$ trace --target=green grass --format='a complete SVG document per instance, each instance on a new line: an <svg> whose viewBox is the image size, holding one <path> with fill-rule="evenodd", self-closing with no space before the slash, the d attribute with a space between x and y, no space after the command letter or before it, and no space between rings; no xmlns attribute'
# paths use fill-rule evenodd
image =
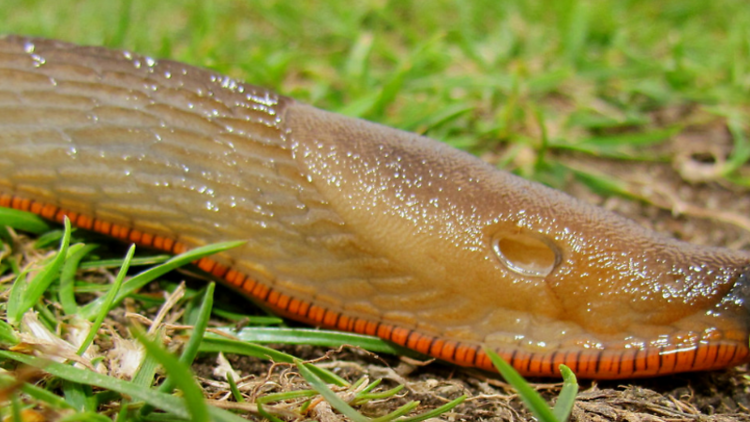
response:
<svg viewBox="0 0 750 422"><path fill-rule="evenodd" d="M142 1L102 2L16 1L2 0L0 6L1 31L60 38L80 43L124 47L143 53L209 67L261 86L266 86L323 108L422 133L479 154L500 150L502 165L526 176L562 186L552 151L575 150L598 156L663 161L671 158L643 147L658 144L691 125L746 115L750 95L750 9L740 0L619 1L567 0L552 3L544 1L362 1L291 2L281 1ZM733 134L738 151L719 175L745 185L748 181L736 171L748 157L747 124L742 118ZM656 112L693 105L701 110L683 119L655 120ZM540 143L546 132L547 146Z"/></svg>
<svg viewBox="0 0 750 422"><path fill-rule="evenodd" d="M651 163L671 163L675 158L662 147L678 134L716 125L727 129L733 148L718 160L708 180L748 187L750 178L743 166L750 157L748 114L750 107L750 8L741 0L620 1L616 0L510 1L332 1L319 2L198 0L190 1L120 1L0 0L0 32L64 39L82 44L107 45L211 68L324 108L430 136L484 157L518 174L564 189L573 179L600 193L648 200L622 182L600 172L569 166L567 154ZM47 262L47 271L22 274L17 251L0 259L0 272L20 275L11 295L15 300L0 304L10 323L0 321L0 345L19 344L18 323L31 308L38 313L40 323L53 333L59 328L58 316L78 314L99 324L108 309L129 298L145 308L162 306L163 298L132 292L195 256L168 259L142 255L130 261L132 266L146 262L158 266L125 280L117 293L105 298L103 284L84 280L75 271L99 266L120 267L124 261L100 256L89 246L83 246L74 233L67 250ZM38 403L61 412L74 408L79 416L96 420L105 404L127 396L117 420L133 417L153 418L152 407L183 418L206 412L165 391L152 390L157 364L174 369L184 382L193 381L181 370L200 352L228 351L294 364L294 357L254 344L235 342L208 333L175 363L147 335L138 335L149 351L147 361L131 382L113 378L90 379L81 369L55 363L32 362L58 377L38 386L26 382L15 388L8 416ZM69 235L25 214L4 214L0 223L42 235L34 247L58 248ZM352 338L314 338L299 332L279 331L269 341L333 345L357 340ZM188 290L183 301L190 326L206 322L205 308L191 302L208 293ZM319 387L294 398L270 395L270 400L299 400L300 406L323 389ZM31 362L28 357L3 351L3 366L12 360ZM320 371L323 381L346 389L338 378ZM8 232L0 232L6 250L14 243ZM229 310L213 308L213 314L241 318ZM233 417L208 409L210 417L220 420ZM80 304L80 296L94 293L100 298ZM12 385L6 374L0 374L0 386ZM110 394L91 389L91 385L106 387ZM370 347L387 349L390 345L366 343ZM161 285L171 290L177 286L165 280Z"/></svg>
<svg viewBox="0 0 750 422"><path fill-rule="evenodd" d="M291 355L253 343L230 339L218 335L206 336L213 308L214 284L210 283L202 294L196 295L197 311L183 313L188 332L187 340L176 342L167 335L165 326L154 326L147 332L132 322L129 331L142 348L143 353L131 352L138 361L137 370L126 376L121 376L116 359L108 359L109 353L119 353L116 345L103 354L93 343L116 343L111 332L102 328L112 309L137 289L177 267L238 245L237 241L194 249L124 280L133 259L134 247L129 248L118 273L106 294L79 308L74 297L69 307L55 306L59 297L50 286L62 284L61 269L89 258L76 256L78 251L93 251L76 241L67 219L58 251L19 271L12 284L6 284L1 292L10 299L1 304L7 313L0 323L0 366L10 369L17 364L29 365L50 375L41 388L22 378L0 373L0 404L0 417L8 416L20 422L21 406L28 410L37 408L63 415L70 420L104 420L116 414L117 420L151 420L155 417L199 421L244 421L236 414L208 405L203 388L197 383L190 369L199 352L232 353L282 363L294 364L313 389L298 389L276 394L263 394L256 398L254 413L276 421L278 410L268 409L270 403L285 402L285 416L306 417L305 408L319 395L351 420L381 422L418 422L451 410L465 400L465 395L430 411L414 414L420 403L412 400L387 414L376 418L366 416L353 407L367 404L372 401L393 398L403 389L403 385L387 390L376 390L381 381L369 382L365 376L353 384L330 371L302 361ZM163 302L164 310L169 311L171 306L186 307L193 301L180 285L172 294L176 300ZM317 332L315 338L331 345L358 344L355 337L338 338L335 333L326 339L325 332ZM70 339L71 325L83 326L87 333L79 345ZM0 209L0 220L11 226L19 214ZM162 342L169 342L183 350L178 357L164 349ZM228 387L236 397L243 397L233 379ZM23 228L36 217L27 215L17 220ZM155 378L158 364L166 377L159 382ZM295 408L287 402L300 398L305 400ZM75 296L76 284L74 280L70 288ZM20 352L37 352L40 356L32 356ZM327 384L337 387L340 391L335 393ZM179 388L180 395L172 395L174 388ZM353 397L342 399L341 394ZM299 343L306 343L303 335Z"/></svg>
<svg viewBox="0 0 750 422"><path fill-rule="evenodd" d="M579 388L575 374L566 365L560 365L559 369L563 379L563 385L554 408L550 408L544 400L514 368L492 350L485 348L486 352L502 377L517 390L519 395L524 403L538 420L542 422L564 422L568 420L572 411L577 393Z"/></svg>

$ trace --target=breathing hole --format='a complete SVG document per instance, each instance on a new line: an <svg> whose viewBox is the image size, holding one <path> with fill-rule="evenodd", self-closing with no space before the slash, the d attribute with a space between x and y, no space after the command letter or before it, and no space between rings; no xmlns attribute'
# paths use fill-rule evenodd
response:
<svg viewBox="0 0 750 422"><path fill-rule="evenodd" d="M499 234L493 240L493 248L500 261L510 270L525 276L544 277L550 274L561 260L560 252L551 241L538 235L530 234Z"/></svg>

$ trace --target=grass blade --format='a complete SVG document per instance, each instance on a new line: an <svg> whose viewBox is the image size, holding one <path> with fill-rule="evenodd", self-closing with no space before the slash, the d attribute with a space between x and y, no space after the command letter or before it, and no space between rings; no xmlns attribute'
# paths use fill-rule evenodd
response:
<svg viewBox="0 0 750 422"><path fill-rule="evenodd" d="M189 367L184 364L153 341L148 339L140 329L134 327L132 331L133 335L139 340L146 350L148 354L154 357L165 369L168 374L179 384L184 396L184 400L189 413L192 420L199 421L209 420L208 407L203 396L202 390L195 381Z"/></svg>
<svg viewBox="0 0 750 422"><path fill-rule="evenodd" d="M359 334L316 329L298 328L254 327L247 327L237 332L227 329L226 331L244 341L268 344L307 344L330 347L337 347L343 345L350 345L362 348L373 352L400 355L420 356L411 351L376 337Z"/></svg>
<svg viewBox="0 0 750 422"><path fill-rule="evenodd" d="M179 360L183 365L191 365L196 356L204 336L206 330L213 306L213 296L215 288L215 283L209 283L204 294L198 317L191 336L184 348ZM174 378L170 374L163 383L159 386L158 391L166 393L170 393L174 388L176 383ZM153 409L149 406L145 406L140 411L141 417L149 414Z"/></svg>
<svg viewBox="0 0 750 422"><path fill-rule="evenodd" d="M163 264L149 269L135 276L123 284L118 294L112 303L117 304L130 294L146 285L160 276L168 272L197 260L203 257L211 255L242 245L244 242L239 241L218 243L197 248L178 255L172 258ZM105 298L98 298L87 305L81 308L81 314L83 318L90 319L99 312L104 303Z"/></svg>
<svg viewBox="0 0 750 422"><path fill-rule="evenodd" d="M78 313L78 306L75 299L75 274L79 267L80 260L82 259L92 251L98 247L98 245L86 245L78 244L70 247L69 252L69 256L64 264L60 274L60 289L58 294L63 310L66 315L73 315Z"/></svg>
<svg viewBox="0 0 750 422"><path fill-rule="evenodd" d="M370 422L371 420L360 413L353 408L329 388L324 381L309 368L313 365L295 359L295 363L300 373L315 390L328 401L331 406L355 422Z"/></svg>
<svg viewBox="0 0 750 422"><path fill-rule="evenodd" d="M435 418L451 410L466 400L467 396L463 395L437 408L432 410L413 417L402 418L397 421L399 422L420 422L428 419Z"/></svg>
<svg viewBox="0 0 750 422"><path fill-rule="evenodd" d="M294 363L297 359L296 357L261 345L228 339L209 334L203 340L198 351L205 352L216 352L233 353L242 355L251 356L261 359L268 359L277 362ZM347 381L331 372L313 365L310 370L328 383L343 386L350 385Z"/></svg>
<svg viewBox="0 0 750 422"><path fill-rule="evenodd" d="M94 410L95 404L92 395L91 386L87 384L83 384L76 382L65 380L63 383L62 388L65 400L73 406L77 410L80 412L90 412Z"/></svg>
<svg viewBox="0 0 750 422"><path fill-rule="evenodd" d="M17 394L13 393L11 397L11 411L12 421L17 422L23 422L22 416L21 407Z"/></svg>
<svg viewBox="0 0 750 422"><path fill-rule="evenodd" d="M11 325L16 325L21 319L24 313L36 304L50 285L58 276L63 263L67 254L71 231L70 221L66 218L64 222L65 228L59 251L53 260L45 265L42 269L31 281L27 283L19 276L13 286L11 292L11 296L12 300L8 302L8 318Z"/></svg>
<svg viewBox="0 0 750 422"><path fill-rule="evenodd" d="M174 414L179 417L185 418L189 417L189 413L180 399L176 397L146 389L129 382L121 380L94 372L77 368L64 364L14 352L0 351L0 357L10 359L39 368L52 375L61 379L111 390L128 395L134 398L151 404L160 409Z"/></svg>
<svg viewBox="0 0 750 422"><path fill-rule="evenodd" d="M261 359L269 359L278 362L293 363L295 358L294 356L269 348L255 344L238 341L212 335L207 335L203 340L199 349L200 352L215 352L234 353L247 356L252 356Z"/></svg>
<svg viewBox="0 0 750 422"><path fill-rule="evenodd" d="M6 345L13 346L19 343L20 339L16 335L16 333L12 326L11 326L0 318L0 344Z"/></svg>
<svg viewBox="0 0 750 422"><path fill-rule="evenodd" d="M560 422L544 400L514 368L492 350L485 348L485 353L487 353L493 363L505 380L517 390L522 400L538 420L542 422Z"/></svg>
<svg viewBox="0 0 750 422"><path fill-rule="evenodd" d="M40 217L35 214L29 212L21 211L9 208L0 208L0 220L3 226L7 226L19 230L31 233L38 234L44 233L50 230L50 226Z"/></svg>
<svg viewBox="0 0 750 422"><path fill-rule="evenodd" d="M45 403L48 406L53 409L74 409L74 407L64 399L52 392L27 382L25 382L20 385L19 390L33 398ZM17 385L18 379L12 376L2 374L0 377L0 388L4 389L11 388L15 385Z"/></svg>
<svg viewBox="0 0 750 422"><path fill-rule="evenodd" d="M215 283L209 283L204 294L201 307L199 311L199 315L189 340L185 346L179 359L182 364L190 365L197 355L207 327L213 306L213 298L215 287ZM167 378L158 391L166 392L170 391L173 385L171 378Z"/></svg>
<svg viewBox="0 0 750 422"><path fill-rule="evenodd" d="M563 378L563 386L559 396L555 405L553 411L559 421L567 421L572 411L579 387L578 386L576 377L572 370L565 365L560 365L560 371Z"/></svg>
<svg viewBox="0 0 750 422"><path fill-rule="evenodd" d="M387 422L392 421L399 417L404 415L410 412L420 405L420 401L410 401L388 414L371 420L373 422Z"/></svg>
<svg viewBox="0 0 750 422"><path fill-rule="evenodd" d="M86 338L79 348L78 353L79 355L83 355L93 341L110 309L115 296L116 296L121 286L129 268L129 264L135 252L135 245L131 245L121 268L117 275L114 283L105 297L103 305L94 322L91 326Z"/></svg>

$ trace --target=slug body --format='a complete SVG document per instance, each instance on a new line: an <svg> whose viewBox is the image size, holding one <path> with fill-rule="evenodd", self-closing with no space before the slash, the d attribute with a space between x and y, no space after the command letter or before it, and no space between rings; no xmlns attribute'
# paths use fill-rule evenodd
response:
<svg viewBox="0 0 750 422"><path fill-rule="evenodd" d="M420 136L327 112L224 76L171 61L157 61L133 53L13 36L0 39L0 206L29 210L58 221L67 215L78 226L175 253L217 241L244 240L245 245L197 263L243 293L292 318L317 325L377 335L435 357L463 365L492 368L483 347L495 350L525 375L557 376L560 362L569 365L580 377L607 378L651 376L683 371L715 369L747 362L749 353L748 254L725 249L698 247L653 234L632 222L548 188L495 169L472 156Z"/></svg>

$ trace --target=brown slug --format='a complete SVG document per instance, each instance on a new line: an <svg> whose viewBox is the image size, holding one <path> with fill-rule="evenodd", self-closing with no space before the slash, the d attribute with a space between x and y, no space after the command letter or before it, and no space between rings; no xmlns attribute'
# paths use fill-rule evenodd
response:
<svg viewBox="0 0 750 422"><path fill-rule="evenodd" d="M496 169L470 155L421 136L323 111L255 86L187 65L99 47L83 47L51 40L10 36L0 39L0 206L27 210L59 222L67 215L76 226L174 253L218 241L245 240L245 245L197 263L249 297L292 319L326 327L375 335L448 362L492 369L483 347L495 350L524 375L557 376L562 362L583 378L627 378L721 368L746 362L749 358L748 253L687 244L648 231L633 222L546 187Z"/></svg>

